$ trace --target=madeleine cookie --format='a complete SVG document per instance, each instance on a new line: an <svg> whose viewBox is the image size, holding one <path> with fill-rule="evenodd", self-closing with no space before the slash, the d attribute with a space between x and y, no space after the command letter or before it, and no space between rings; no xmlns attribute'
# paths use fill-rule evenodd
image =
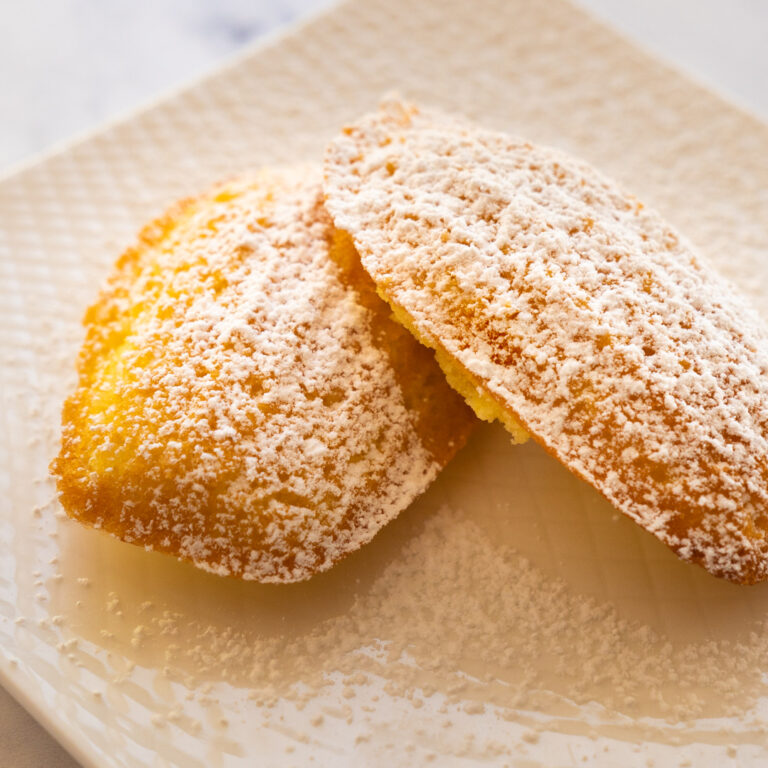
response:
<svg viewBox="0 0 768 768"><path fill-rule="evenodd" d="M325 202L337 227L348 232L379 291L418 338L450 363L451 380L482 405L479 416L498 416L517 433L521 425L556 458L603 493L618 508L671 547L681 557L735 582L752 583L768 578L768 335L761 321L661 218L587 165L555 151L391 100L347 129L326 149Z"/></svg>
<svg viewBox="0 0 768 768"><path fill-rule="evenodd" d="M392 318L348 241L336 233L323 206L319 169L268 172L219 186L206 195L180 203L142 232L137 246L124 253L98 302L86 313L86 339L79 358L79 386L64 405L62 449L52 466L63 506L71 517L133 543L167 552L207 570L267 582L295 582L323 570L362 545L422 493L465 440L475 417L445 381L432 355Z"/></svg>

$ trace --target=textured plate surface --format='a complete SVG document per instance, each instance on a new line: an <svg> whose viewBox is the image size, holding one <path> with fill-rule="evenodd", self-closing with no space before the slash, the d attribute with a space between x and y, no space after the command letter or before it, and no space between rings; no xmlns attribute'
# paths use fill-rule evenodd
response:
<svg viewBox="0 0 768 768"><path fill-rule="evenodd" d="M272 587L226 581L80 528L60 516L46 468L57 447L60 402L74 382L73 359L81 338L80 317L118 253L140 225L171 201L252 165L317 159L333 132L395 88L412 98L577 154L613 176L672 221L765 311L768 281L768 129L648 57L567 4L501 0L425 2L362 0L335 10L161 104L8 178L0 184L0 650L2 679L85 765L305 765L412 764L607 765L761 764L768 756L768 587L736 588L680 562L534 446L511 447L502 430L484 426L427 495L362 551L333 571L302 586Z"/></svg>

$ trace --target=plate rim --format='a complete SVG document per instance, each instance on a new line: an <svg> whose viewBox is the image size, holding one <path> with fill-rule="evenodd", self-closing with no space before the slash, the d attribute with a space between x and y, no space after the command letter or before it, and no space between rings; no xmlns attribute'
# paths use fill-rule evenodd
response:
<svg viewBox="0 0 768 768"><path fill-rule="evenodd" d="M303 14L297 19L263 34L239 50L226 56L202 73L162 92L137 106L52 144L48 147L11 165L0 174L0 185L8 184L15 178L68 152L130 122L230 69L269 48L280 44L354 0L321 0L321 6ZM39 685L35 687L25 685L24 672L35 678L40 677L23 663L0 641L0 686L75 760L85 768L105 768L105 759L115 766L125 765L94 747L93 742L80 731L73 728L60 717L56 710L47 706ZM14 617L0 617L0 621L12 624Z"/></svg>

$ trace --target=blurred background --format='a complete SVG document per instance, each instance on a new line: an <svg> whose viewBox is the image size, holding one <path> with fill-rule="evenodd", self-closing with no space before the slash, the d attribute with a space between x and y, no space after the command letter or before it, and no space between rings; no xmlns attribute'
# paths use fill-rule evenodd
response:
<svg viewBox="0 0 768 768"><path fill-rule="evenodd" d="M29 0L0 0L0 175L67 140L91 130L106 120L115 120L167 94L261 38L322 10L330 0ZM757 0L578 0L578 4L646 48L732 101L768 120L768 2ZM76 768L76 764L0 689L0 764L5 768Z"/></svg>
<svg viewBox="0 0 768 768"><path fill-rule="evenodd" d="M249 44L329 5L331 0L0 0L0 173L53 144L93 128L101 122L120 117L178 87ZM768 2L756 0L580 0L579 4L649 49L738 103L768 118L768 45Z"/></svg>

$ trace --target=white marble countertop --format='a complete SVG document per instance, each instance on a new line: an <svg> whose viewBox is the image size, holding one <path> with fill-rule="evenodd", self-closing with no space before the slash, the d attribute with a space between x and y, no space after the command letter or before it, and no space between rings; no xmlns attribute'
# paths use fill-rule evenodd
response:
<svg viewBox="0 0 768 768"><path fill-rule="evenodd" d="M0 100L3 116L0 126L0 174L69 138L93 128L105 120L119 118L207 71L228 55L268 33L326 5L329 0L107 0L26 0L0 4ZM768 45L768 3L756 0L636 0L579 0L580 4L645 47L742 106L768 120ZM75 762L0 688L0 764L9 768L76 768Z"/></svg>

